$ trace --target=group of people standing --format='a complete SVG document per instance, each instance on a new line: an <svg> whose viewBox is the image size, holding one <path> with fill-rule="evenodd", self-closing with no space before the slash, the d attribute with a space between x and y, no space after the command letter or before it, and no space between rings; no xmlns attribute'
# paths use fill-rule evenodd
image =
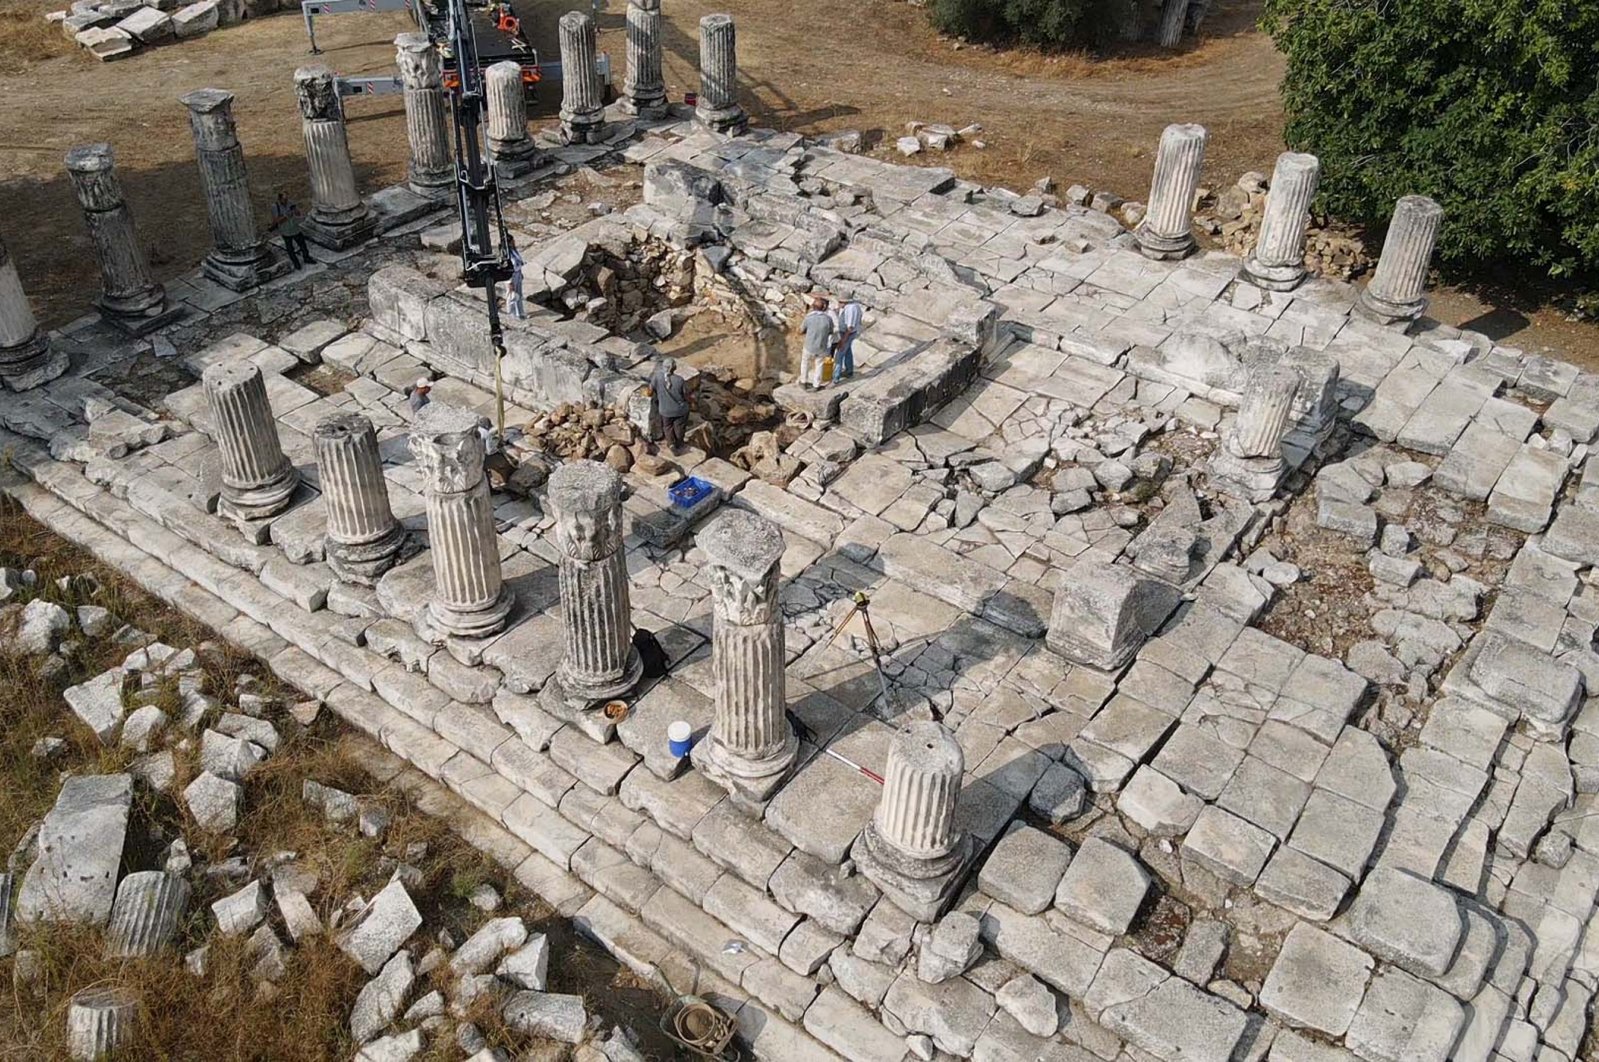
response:
<svg viewBox="0 0 1599 1062"><path fill-rule="evenodd" d="M803 344L800 368L800 379L805 389L811 391L824 387L830 382L849 379L855 374L853 345L862 328L864 310L861 304L852 298L834 300L831 309L823 296L812 296L810 310L802 322ZM832 372L829 378L825 368L829 357L832 361Z"/></svg>

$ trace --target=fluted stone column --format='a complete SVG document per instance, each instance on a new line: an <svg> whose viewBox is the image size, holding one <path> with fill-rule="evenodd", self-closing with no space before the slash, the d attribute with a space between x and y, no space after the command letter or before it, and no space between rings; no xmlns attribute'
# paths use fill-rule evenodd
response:
<svg viewBox="0 0 1599 1062"><path fill-rule="evenodd" d="M175 938L187 907L190 887L182 876L161 871L142 871L127 874L119 884L106 935L106 955L112 958L152 956L169 946Z"/></svg>
<svg viewBox="0 0 1599 1062"><path fill-rule="evenodd" d="M98 986L82 990L71 998L67 1015L67 1048L69 1058L76 1062L98 1062L114 1055L126 1046L134 1031L139 1007L138 997L128 989L112 986Z"/></svg>
<svg viewBox="0 0 1599 1062"><path fill-rule="evenodd" d="M1160 260L1179 259L1191 254L1196 245L1192 230L1192 215L1195 196L1200 178L1207 135L1204 127L1196 124L1173 124L1164 130L1159 143L1146 215L1135 231L1135 237L1142 253L1147 257Z"/></svg>
<svg viewBox="0 0 1599 1062"><path fill-rule="evenodd" d="M1404 196L1396 204L1376 269L1357 306L1366 316L1388 324L1417 319L1426 309L1425 282L1442 217L1442 208L1436 201L1424 196Z"/></svg>
<svg viewBox="0 0 1599 1062"><path fill-rule="evenodd" d="M964 767L963 751L952 732L935 722L916 722L894 735L890 742L882 792L874 815L852 850L860 870L898 907L921 922L935 920L954 896L973 855L971 839L956 829L955 818Z"/></svg>
<svg viewBox="0 0 1599 1062"><path fill-rule="evenodd" d="M340 251L367 239L375 232L376 220L359 193L347 137L345 121L333 74L326 66L316 65L299 68L294 75L312 191L313 207L309 217L301 224L307 238L322 246Z"/></svg>
<svg viewBox="0 0 1599 1062"><path fill-rule="evenodd" d="M395 564L405 539L404 530L393 515L373 425L367 417L356 414L335 414L317 422L313 435L327 525L325 553L329 566L343 581L374 587L379 577Z"/></svg>
<svg viewBox="0 0 1599 1062"><path fill-rule="evenodd" d="M503 179L513 179L524 175L532 169L537 157L537 150L527 131L527 112L521 66L513 61L507 60L492 65L485 70L485 88L488 118L487 147L497 175Z"/></svg>
<svg viewBox="0 0 1599 1062"><path fill-rule="evenodd" d="M1294 397L1290 419L1290 433L1302 436L1309 447L1317 448L1329 437L1336 422L1338 409L1337 390L1341 373L1338 357L1323 351L1300 346L1291 348L1282 355L1279 364L1296 372L1300 381Z"/></svg>
<svg viewBox="0 0 1599 1062"><path fill-rule="evenodd" d="M397 64L403 89L409 147L408 186L423 196L449 193L455 185L454 160L450 143L439 53L425 34L406 33L396 36Z"/></svg>
<svg viewBox="0 0 1599 1062"><path fill-rule="evenodd" d="M0 959L9 957L16 950L16 944L13 923L13 894L16 888L16 876L8 872L0 872Z"/></svg>
<svg viewBox="0 0 1599 1062"><path fill-rule="evenodd" d="M559 552L559 586L565 636L565 653L545 693L550 709L558 714L623 696L634 688L642 674L642 662L634 644L625 556L622 547L621 479L615 471L600 462L581 460L564 463L549 476L547 498L555 523L555 537Z"/></svg>
<svg viewBox="0 0 1599 1062"><path fill-rule="evenodd" d="M109 144L99 143L73 147L66 156L66 167L83 211L102 277L102 293L96 304L106 322L131 335L143 335L174 320L182 311L168 306L164 287L154 279L114 169L113 153Z"/></svg>
<svg viewBox="0 0 1599 1062"><path fill-rule="evenodd" d="M1286 466L1282 454L1282 440L1289 426L1295 398L1300 386L1300 376L1293 368L1279 365L1257 371L1249 380L1233 424L1222 445L1211 458L1210 480L1213 488L1255 502L1267 500L1274 494Z"/></svg>
<svg viewBox="0 0 1599 1062"><path fill-rule="evenodd" d="M642 117L652 118L664 116L668 112L662 64L662 23L661 0L630 0L627 7L626 51L627 69L623 92L625 109Z"/></svg>
<svg viewBox="0 0 1599 1062"><path fill-rule="evenodd" d="M260 368L249 361L216 363L206 368L202 377L214 426L222 467L219 513L238 521L256 521L276 516L288 508L299 482L299 473L282 450L280 439Z"/></svg>
<svg viewBox="0 0 1599 1062"><path fill-rule="evenodd" d="M561 134L567 143L598 142L603 129L604 117L603 88L596 67L597 50L595 25L591 15L582 11L569 11L560 18L558 24L560 53L562 68L562 104L560 110Z"/></svg>
<svg viewBox="0 0 1599 1062"><path fill-rule="evenodd" d="M705 571L711 587L714 608L712 650L715 716L707 739L694 747L694 762L702 772L737 796L753 802L768 800L791 771L799 743L786 717L784 624L779 604L779 566L784 549L783 537L776 525L752 513L726 509L697 535L696 543L705 556Z"/></svg>
<svg viewBox="0 0 1599 1062"><path fill-rule="evenodd" d="M1165 0L1156 29L1156 40L1161 47L1174 48L1180 41L1187 22L1189 0Z"/></svg>
<svg viewBox="0 0 1599 1062"><path fill-rule="evenodd" d="M709 14L700 19L700 85L695 116L698 123L716 132L732 135L741 134L747 130L749 119L737 99L736 31L732 16L727 14Z"/></svg>
<svg viewBox="0 0 1599 1062"><path fill-rule="evenodd" d="M425 407L413 424L409 445L423 476L428 529L435 586L425 614L424 629L429 636L487 637L503 629L515 600L504 584L493 517L493 504L484 470L485 450L475 413L434 402Z"/></svg>
<svg viewBox="0 0 1599 1062"><path fill-rule="evenodd" d="M244 291L287 273L291 265L285 257L274 255L267 241L259 233L250 195L245 158L237 133L232 109L235 94L221 89L203 88L179 98L188 110L214 246L201 264L204 276L233 291Z"/></svg>
<svg viewBox="0 0 1599 1062"><path fill-rule="evenodd" d="M62 375L68 365L67 354L53 349L40 329L21 282L16 263L4 242L0 240L0 384L14 391L30 389Z"/></svg>
<svg viewBox="0 0 1599 1062"><path fill-rule="evenodd" d="M1319 161L1315 155L1284 151L1276 162L1255 247L1244 268L1245 278L1261 288L1278 291L1290 291L1302 282L1306 274L1304 263L1304 244L1310 218L1309 210L1319 182Z"/></svg>

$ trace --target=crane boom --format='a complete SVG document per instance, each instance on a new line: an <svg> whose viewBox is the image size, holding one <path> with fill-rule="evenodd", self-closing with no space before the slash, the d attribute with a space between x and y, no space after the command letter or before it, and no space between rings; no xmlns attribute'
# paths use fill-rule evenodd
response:
<svg viewBox="0 0 1599 1062"><path fill-rule="evenodd" d="M497 437L504 439L504 402L501 364L505 352L496 285L512 277L511 251L513 244L503 218L496 181L483 145L483 128L487 106L484 75L478 61L476 43L466 0L444 0L447 11L447 40L459 75L449 87L453 119L457 204L462 229L461 252L463 276L468 287L484 289L488 323L488 337L494 357Z"/></svg>

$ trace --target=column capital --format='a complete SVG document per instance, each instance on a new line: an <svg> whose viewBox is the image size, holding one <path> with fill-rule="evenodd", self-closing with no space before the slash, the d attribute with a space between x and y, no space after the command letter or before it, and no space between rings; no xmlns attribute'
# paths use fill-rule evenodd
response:
<svg viewBox="0 0 1599 1062"><path fill-rule="evenodd" d="M719 617L738 625L753 625L771 621L777 614L779 586L779 566L784 550L783 535L775 525L760 516L740 510L724 510L697 535L696 544L706 557L708 579Z"/></svg>
<svg viewBox="0 0 1599 1062"><path fill-rule="evenodd" d="M547 499L554 517L556 539L564 554L575 560L594 561L611 555L620 549L622 540L621 477L607 465L591 460L566 462L551 473L547 486Z"/></svg>
<svg viewBox="0 0 1599 1062"><path fill-rule="evenodd" d="M479 432L479 417L467 410L435 402L424 407L413 423L409 438L409 447L425 478L426 490L442 493L461 493L472 489L484 478L485 444Z"/></svg>
<svg viewBox="0 0 1599 1062"><path fill-rule="evenodd" d="M396 36L395 40L397 64L402 82L406 88L417 89L439 88L442 83L442 66L438 51L426 35L417 33L405 33Z"/></svg>
<svg viewBox="0 0 1599 1062"><path fill-rule="evenodd" d="M303 118L308 121L343 121L342 107L337 93L335 77L330 69L324 65L316 64L298 68L294 74L294 83L298 104Z"/></svg>

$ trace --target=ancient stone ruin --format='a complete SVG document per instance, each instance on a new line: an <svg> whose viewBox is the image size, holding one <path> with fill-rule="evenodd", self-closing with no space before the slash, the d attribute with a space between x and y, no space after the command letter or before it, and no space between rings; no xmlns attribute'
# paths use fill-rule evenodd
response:
<svg viewBox="0 0 1599 1062"><path fill-rule="evenodd" d="M1132 232L1105 213L751 128L737 101L733 21L702 20L699 110L664 105L658 8L631 3L625 99L606 109L583 78L567 83L558 130L530 135L519 102L491 77L492 147L508 199L528 199L572 167L636 169L644 202L550 234L518 229L531 303L496 367L484 334L481 295L418 263L415 234L438 225L428 121L413 122L410 185L362 199L325 68L295 74L316 201L306 229L368 299L359 327L298 317L262 336L234 331L223 308L285 290L255 232L221 205L241 196L242 160L221 89L188 94L218 248L198 270L165 288L148 278L103 144L68 158L106 280L97 316L42 336L9 259L0 254L0 370L10 495L456 792L525 846L517 876L648 979L723 1007L758 1057L787 1060L1465 1060L1578 1058L1599 973L1599 718L1592 569L1599 564L1599 377L1427 318L1425 280L1440 208L1421 196L1401 199L1377 271L1363 290L1304 270L1305 215L1320 172L1314 157L1284 154L1247 256L1198 249L1192 215L1208 133L1174 124L1160 140L1147 209ZM498 375L513 426L564 407L652 431L645 386L658 351L579 316L605 249L662 246L727 284L854 297L867 309L856 378L814 393L787 382L770 393L787 421L751 471L695 448L672 461L559 460L509 493L489 490L483 433ZM145 335L167 338L192 381L147 409L124 384ZM104 1041L122 1001L95 996L74 1006L74 1035ZM409 108L433 108L428 71L401 47ZM563 59L593 51L590 17L561 19ZM685 472L715 489L688 510L666 496ZM414 414L403 390L420 374L437 378L431 405ZM331 392L300 383L317 364L349 377ZM645 668L633 632L652 631L665 667ZM19 914L34 906L48 861L21 882ZM80 895L103 918L114 896L102 883ZM532 466L533 434L506 444ZM82 799L117 811L122 790ZM613 445L646 453L629 429Z"/></svg>

